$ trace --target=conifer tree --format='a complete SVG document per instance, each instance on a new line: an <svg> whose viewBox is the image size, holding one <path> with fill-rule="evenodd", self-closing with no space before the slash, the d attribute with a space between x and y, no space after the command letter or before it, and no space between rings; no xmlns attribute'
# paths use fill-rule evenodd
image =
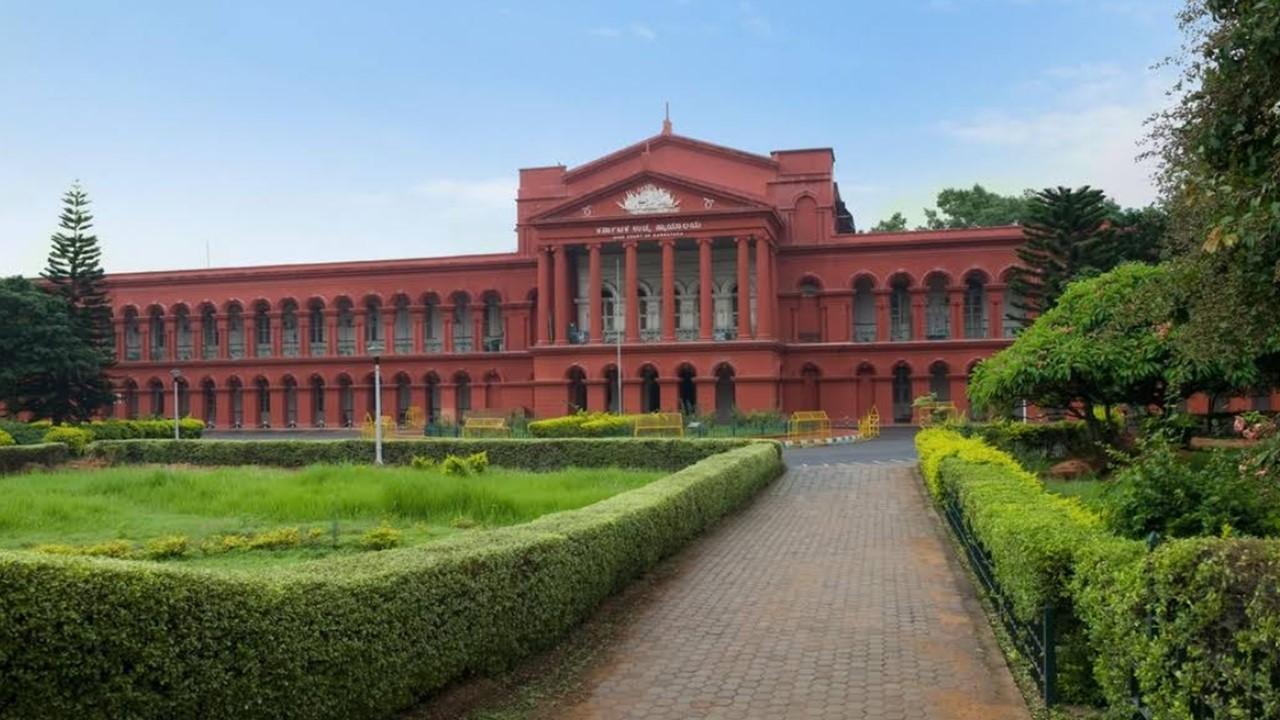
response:
<svg viewBox="0 0 1280 720"><path fill-rule="evenodd" d="M77 181L64 195L58 231L52 237L52 248L42 277L48 282L49 289L67 303L74 325L82 338L109 359L112 355L114 344L109 299L105 286L98 238L91 233L93 217L89 210L90 203L87 194Z"/></svg>
<svg viewBox="0 0 1280 720"><path fill-rule="evenodd" d="M1067 285L1073 280L1098 274L1114 266L1112 229L1109 219L1114 206L1101 190L1084 186L1076 189L1063 187L1049 188L1034 193L1029 200L1023 226L1026 243L1016 251L1020 263L1010 273L1009 283L1015 298L1012 317L1037 315L1052 307Z"/></svg>

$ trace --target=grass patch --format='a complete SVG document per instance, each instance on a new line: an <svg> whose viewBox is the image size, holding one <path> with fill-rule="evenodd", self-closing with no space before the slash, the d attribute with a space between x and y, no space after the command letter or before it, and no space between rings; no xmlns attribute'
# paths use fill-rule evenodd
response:
<svg viewBox="0 0 1280 720"><path fill-rule="evenodd" d="M119 556L119 542L132 545L130 557L204 564L252 566L419 544L472 528L490 528L522 523L546 514L582 507L653 481L664 472L605 468L534 472L497 468L473 477L449 476L439 469L345 465L316 465L296 470L250 466L211 468L160 466L133 466L93 470L53 470L6 478L0 500L0 548L31 549L78 554L78 548L115 543L112 555Z"/></svg>

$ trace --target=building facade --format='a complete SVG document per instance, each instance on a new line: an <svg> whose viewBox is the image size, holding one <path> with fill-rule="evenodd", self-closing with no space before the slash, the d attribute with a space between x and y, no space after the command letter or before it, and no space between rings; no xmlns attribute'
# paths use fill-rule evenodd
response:
<svg viewBox="0 0 1280 720"><path fill-rule="evenodd" d="M912 398L930 391L965 408L966 375L977 361L1004 347L1023 321L1013 315L1006 279L1022 237L1019 227L857 234L833 178L834 154L827 148L752 154L673 134L668 122L660 134L578 167L552 166L520 170L515 252L493 255L116 274L107 277L117 323L116 416L172 415L174 369L181 413L201 418L215 428L357 426L373 406L373 357L381 357L384 414L403 418L414 406L434 420L454 420L479 410L553 416L579 409L678 410L726 416L735 411L823 409L836 418L856 418L875 406L886 421L910 422Z"/></svg>

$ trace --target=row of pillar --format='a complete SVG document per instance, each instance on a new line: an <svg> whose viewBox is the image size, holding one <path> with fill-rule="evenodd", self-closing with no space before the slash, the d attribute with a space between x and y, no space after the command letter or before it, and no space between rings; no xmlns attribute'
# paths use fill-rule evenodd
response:
<svg viewBox="0 0 1280 720"><path fill-rule="evenodd" d="M569 344L569 327L577 316L568 270L570 245L550 245L540 248L537 258L538 295L537 330L539 344ZM750 267L751 245L755 245L757 310L755 333L757 339L772 338L774 333L773 313L775 304L773 246L767 239L741 236L734 238L736 246L737 316L737 335L739 339L752 338L750 303ZM631 343L640 341L638 258L637 241L623 241L624 269L625 342ZM699 262L699 340L712 340L714 322L712 259L712 237L697 238ZM601 265L602 242L586 243L588 258L589 339L593 342L603 342L603 301ZM675 239L658 240L661 248L662 295L661 340L675 341Z"/></svg>

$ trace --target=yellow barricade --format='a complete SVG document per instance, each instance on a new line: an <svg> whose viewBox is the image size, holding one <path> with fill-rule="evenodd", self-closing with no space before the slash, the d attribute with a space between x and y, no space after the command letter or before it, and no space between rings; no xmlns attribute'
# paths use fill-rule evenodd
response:
<svg viewBox="0 0 1280 720"><path fill-rule="evenodd" d="M798 439L818 439L831 437L831 421L825 411L818 410L816 411L798 411L793 413L788 423L788 438L793 440Z"/></svg>
<svg viewBox="0 0 1280 720"><path fill-rule="evenodd" d="M859 421L859 437L865 439L871 439L880 436L880 420L877 408L872 407L868 414Z"/></svg>
<svg viewBox="0 0 1280 720"><path fill-rule="evenodd" d="M361 426L361 437L364 439L375 439L376 435L376 427L372 415L367 413ZM385 415L381 417L382 433L384 438L390 437L396 430L396 425L394 419L390 416Z"/></svg>
<svg viewBox="0 0 1280 720"><path fill-rule="evenodd" d="M684 431L683 416L678 413L648 413L634 416L634 437L650 436L683 437Z"/></svg>
<svg viewBox="0 0 1280 720"><path fill-rule="evenodd" d="M468 416L465 421L462 431L463 437L507 437L511 436L511 430L504 417L486 417Z"/></svg>

